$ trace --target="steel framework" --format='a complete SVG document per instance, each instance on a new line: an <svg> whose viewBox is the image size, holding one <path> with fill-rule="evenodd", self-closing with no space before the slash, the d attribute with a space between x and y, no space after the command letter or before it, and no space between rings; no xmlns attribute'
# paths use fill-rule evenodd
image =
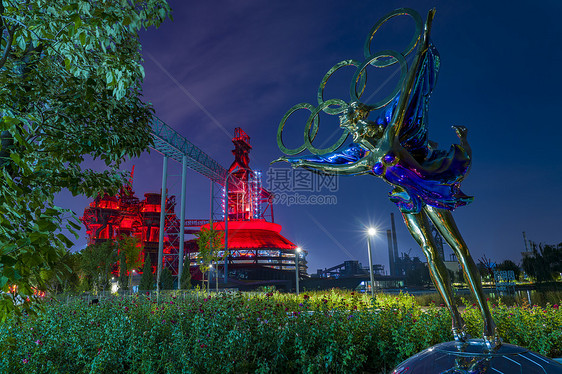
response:
<svg viewBox="0 0 562 374"><path fill-rule="evenodd" d="M85 210L83 220L87 228L91 243L116 238L119 233L137 236L144 248L144 254L151 257L151 261L157 272L157 286L159 291L161 270L163 266L168 267L179 282L183 268L185 233L194 233L204 225L208 225L209 220L185 220L186 180L186 168L194 170L211 180L211 195L210 218L212 222L224 221L226 211L229 220L236 222L244 221L255 223L273 221L272 194L261 186L261 173L249 168L250 137L237 127L233 139L235 160L228 170L165 123L157 118L150 123L154 143L151 148L163 155L162 188L161 193L147 193L141 202L132 191L132 172L131 179L118 196L100 196ZM279 239L277 233L266 230L268 239L257 247L247 246L252 240L246 239L231 248L232 252L225 262L241 269L257 267L282 271L295 266L294 245L283 238ZM168 162L169 158L182 164L182 180L180 209L178 218L175 196L167 195ZM190 255L187 259L188 266L197 267ZM303 260L302 268L306 275L306 260ZM244 230L233 230L241 235ZM240 242L234 234L232 240ZM263 226L256 231L263 232ZM225 241L230 244L231 240Z"/></svg>
<svg viewBox="0 0 562 374"><path fill-rule="evenodd" d="M169 126L158 118L154 116L154 120L151 123L151 130L154 141L153 149L165 156L171 158L179 163L183 163L183 156L187 157L187 167L196 171L216 183L224 186L227 170L216 161Z"/></svg>

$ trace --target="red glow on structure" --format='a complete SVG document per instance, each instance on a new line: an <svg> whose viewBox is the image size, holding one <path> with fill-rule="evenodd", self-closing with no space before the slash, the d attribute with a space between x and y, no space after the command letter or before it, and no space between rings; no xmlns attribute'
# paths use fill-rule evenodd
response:
<svg viewBox="0 0 562 374"><path fill-rule="evenodd" d="M160 213L160 205L158 204L144 204L141 211L149 213L149 212L154 213Z"/></svg>
<svg viewBox="0 0 562 374"><path fill-rule="evenodd" d="M241 128L236 128L233 143L235 148L232 152L235 158L228 171L228 187L227 206L223 206L228 224L228 259L229 277L237 279L280 279L294 279L296 245L280 234L282 227L278 224L267 221L273 221L273 211L272 206L273 194L261 186L261 173L253 170L249 167L250 160L249 153L252 148L250 144L250 138ZM192 240L187 246L188 252L198 252L197 243ZM214 230L224 231L226 224L222 221L213 223ZM299 262L302 273L306 274L306 261L304 258ZM201 226L202 230L209 230L210 224ZM220 246L224 249L224 235ZM197 261L192 261L192 266L197 267ZM220 268L223 264L214 264ZM196 279L201 275L196 273Z"/></svg>
<svg viewBox="0 0 562 374"><path fill-rule="evenodd" d="M281 235L280 236L281 225L263 220L252 220L250 221L229 221L228 248L232 249L253 248L264 248L287 249L294 250L297 246ZM224 231L224 222L218 222L213 224L214 229ZM209 229L211 225L205 224L202 229ZM221 244L224 246L224 238Z"/></svg>
<svg viewBox="0 0 562 374"><path fill-rule="evenodd" d="M143 249L140 255L144 259L148 254L155 269L158 259L157 252L158 248L160 217L160 205L161 195L157 193L145 193L145 200L139 200L132 189L132 171L129 183L122 187L118 195L114 196L105 195L97 197L85 210L81 219L85 226L88 237L88 244L93 245L108 240L114 240L122 236L134 236L138 238ZM164 256L164 262L168 264L173 273L177 272L177 264L178 243L176 239L179 225L179 221L174 213L175 201L175 196L168 196L165 205L167 214L165 224L164 248L163 252L170 256ZM118 264L114 268L114 274L118 275ZM138 273L143 273L138 269Z"/></svg>
<svg viewBox="0 0 562 374"><path fill-rule="evenodd" d="M261 172L250 169L250 138L241 128L236 128L233 141L235 148L233 152L234 160L228 171L228 196L223 196L223 213L228 221L228 247L229 279L294 279L296 252L296 245L280 234L281 226L273 222L273 194L261 186ZM150 256L154 272L157 266L160 230L161 193L145 193L143 201L136 197L132 188L133 171L131 177L128 183L122 187L118 195L114 196L105 195L97 197L85 210L81 219L85 226L89 245L116 239L121 236L137 236L143 249L140 256ZM174 212L176 203L175 196L168 196L165 202L165 212L163 254L163 264L169 268L173 274L177 275L180 231L180 222ZM199 270L198 248L195 240L190 240L185 243L185 269L190 269L193 279L198 280L202 275ZM187 220L188 233L194 233L193 227L211 228L209 224L204 225L205 220ZM301 272L306 275L306 259L299 260ZM224 222L214 222L214 229L224 231ZM120 267L117 263L113 269L116 276ZM224 264L213 264L220 271Z"/></svg>

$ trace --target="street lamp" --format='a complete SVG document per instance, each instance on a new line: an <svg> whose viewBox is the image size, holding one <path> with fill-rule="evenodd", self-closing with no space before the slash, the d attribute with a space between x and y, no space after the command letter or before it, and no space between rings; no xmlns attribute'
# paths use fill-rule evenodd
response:
<svg viewBox="0 0 562 374"><path fill-rule="evenodd" d="M296 291L297 297L299 294L299 260L301 249L302 251L301 247L297 247L295 250L295 261L296 281Z"/></svg>
<svg viewBox="0 0 562 374"><path fill-rule="evenodd" d="M374 284L373 267L372 260L371 241L371 237L376 235L378 230L374 229L376 228L370 227L367 232L368 234L367 241L368 251L369 271L371 286L371 296L374 297Z"/></svg>

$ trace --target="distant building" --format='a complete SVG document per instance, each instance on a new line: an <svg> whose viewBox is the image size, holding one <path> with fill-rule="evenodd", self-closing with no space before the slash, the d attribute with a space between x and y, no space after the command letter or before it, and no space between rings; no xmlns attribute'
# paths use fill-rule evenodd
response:
<svg viewBox="0 0 562 374"><path fill-rule="evenodd" d="M233 151L235 159L229 169L227 205L226 209L228 221L228 276L232 287L246 288L260 285L275 284L282 288L291 288L296 275L296 245L280 234L281 226L273 222L273 194L261 186L261 172L252 170L249 166L250 138L241 128L236 128L233 140L235 147ZM158 261L161 193L146 193L142 201L136 196L132 188L134 167L129 181L115 197L105 194L94 199L85 210L81 220L86 228L89 245L116 239L120 236L133 236L138 238L143 250L141 256L149 256L155 272ZM174 276L177 276L180 233L180 221L175 213L176 201L173 195L167 197L165 204L166 215L164 227L163 265L168 267ZM184 245L185 253L184 263L189 265L193 280L203 279L197 262L198 249L196 240L187 240ZM211 228L210 220L190 220L185 221L186 233L193 233L205 228ZM299 273L301 278L308 278L307 271L306 251L302 253L299 262ZM223 202L221 221L213 222L214 229L225 232L225 207ZM214 264L220 276L224 270L224 264ZM222 202L225 198L223 189Z"/></svg>

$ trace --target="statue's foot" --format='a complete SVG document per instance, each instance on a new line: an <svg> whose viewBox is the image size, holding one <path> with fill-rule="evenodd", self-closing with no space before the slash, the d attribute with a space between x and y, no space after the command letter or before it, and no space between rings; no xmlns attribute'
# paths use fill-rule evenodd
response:
<svg viewBox="0 0 562 374"><path fill-rule="evenodd" d="M458 312L455 306L451 312L453 317L452 320L452 330L453 336L455 341L460 343L467 342L470 337L465 330L466 325L465 322Z"/></svg>
<svg viewBox="0 0 562 374"><path fill-rule="evenodd" d="M469 341L470 337L466 332L464 329L464 325L463 327L453 327L452 330L453 336L455 341L459 343L463 343Z"/></svg>
<svg viewBox="0 0 562 374"><path fill-rule="evenodd" d="M494 321L491 318L489 321L485 321L483 336L484 342L486 346L490 351L494 351L502 345L502 341L499 337L496 325Z"/></svg>
<svg viewBox="0 0 562 374"><path fill-rule="evenodd" d="M502 345L502 341L497 334L493 334L495 335L484 335L483 337L484 343L487 349L492 352L498 349Z"/></svg>
<svg viewBox="0 0 562 374"><path fill-rule="evenodd" d="M459 139L464 140L467 138L468 129L464 126L452 126L456 133L459 138Z"/></svg>

